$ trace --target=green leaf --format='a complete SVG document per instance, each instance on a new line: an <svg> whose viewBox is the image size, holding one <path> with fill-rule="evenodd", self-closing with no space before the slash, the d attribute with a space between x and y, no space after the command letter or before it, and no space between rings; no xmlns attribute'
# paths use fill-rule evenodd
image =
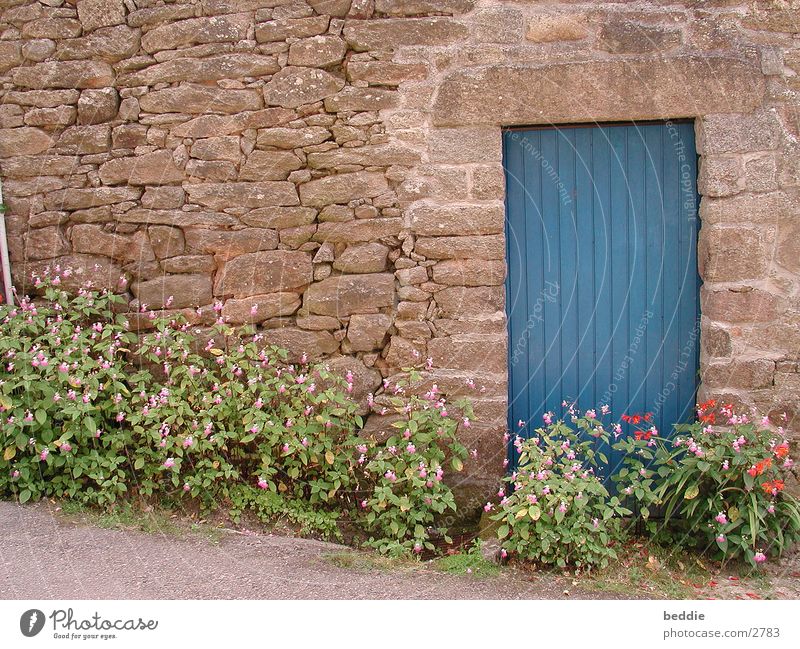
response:
<svg viewBox="0 0 800 649"><path fill-rule="evenodd" d="M142 457L140 457L135 460L134 465L134 469L139 470L143 468L145 464L145 459Z"/></svg>
<svg viewBox="0 0 800 649"><path fill-rule="evenodd" d="M689 500L696 498L699 494L699 488L697 484L694 484L687 488L684 494L684 499Z"/></svg>
<svg viewBox="0 0 800 649"><path fill-rule="evenodd" d="M532 520L536 521L540 518L541 514L541 510L539 506L533 506L528 510L529 515Z"/></svg>
<svg viewBox="0 0 800 649"><path fill-rule="evenodd" d="M455 457L454 457L451 462L452 466L455 471L459 472L463 470L463 463L459 458Z"/></svg>
<svg viewBox="0 0 800 649"><path fill-rule="evenodd" d="M37 409L35 412L35 419L40 425L44 425L47 419L47 414L45 410L41 409Z"/></svg>
<svg viewBox="0 0 800 649"><path fill-rule="evenodd" d="M31 497L31 493L30 490L26 489L20 492L19 497L19 502L22 504L26 503Z"/></svg>
<svg viewBox="0 0 800 649"><path fill-rule="evenodd" d="M509 530L509 526L505 524L499 527L497 531L498 537L502 539L508 536Z"/></svg>

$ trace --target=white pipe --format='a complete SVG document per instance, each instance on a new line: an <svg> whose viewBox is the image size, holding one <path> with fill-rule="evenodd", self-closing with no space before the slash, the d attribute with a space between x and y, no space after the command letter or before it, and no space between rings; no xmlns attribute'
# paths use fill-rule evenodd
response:
<svg viewBox="0 0 800 649"><path fill-rule="evenodd" d="M13 287L11 279L11 270L8 251L7 239L5 223L5 207L2 196L2 183L0 180L0 206L2 206L2 210L0 210L0 267L2 268L4 297L8 304L14 305Z"/></svg>

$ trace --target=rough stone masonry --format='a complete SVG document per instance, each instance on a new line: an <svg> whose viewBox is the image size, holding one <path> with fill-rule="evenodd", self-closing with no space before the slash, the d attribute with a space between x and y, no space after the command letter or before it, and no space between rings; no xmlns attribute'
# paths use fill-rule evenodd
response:
<svg viewBox="0 0 800 649"><path fill-rule="evenodd" d="M797 0L619 1L469 0L0 0L0 162L14 279L18 287L56 263L78 269L75 278L116 286L121 274L129 279L131 309L180 309L196 325L208 324L213 301L224 302L223 315L232 323L257 322L271 342L354 371L360 399L401 368L428 356L434 360L429 379L453 396L470 392L465 380L475 379L478 424L461 431L465 443L480 453L458 485L462 500L477 509L501 476L507 400L502 126L642 119L695 118L700 156L702 316L701 394L760 408L777 423L785 411L795 431L800 405L800 102L800 13ZM374 413L366 425L380 431L387 419Z"/></svg>

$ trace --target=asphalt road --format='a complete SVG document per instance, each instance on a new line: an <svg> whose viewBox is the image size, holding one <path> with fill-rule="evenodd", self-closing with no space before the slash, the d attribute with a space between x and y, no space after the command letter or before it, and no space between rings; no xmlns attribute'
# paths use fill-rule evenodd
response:
<svg viewBox="0 0 800 649"><path fill-rule="evenodd" d="M317 541L265 534L226 534L216 543L195 533L184 536L100 528L67 520L48 503L22 506L0 501L0 599L428 599L591 599L608 598L609 594L571 589L565 596L566 580L547 574L532 576L506 571L499 577L477 579L471 575L449 575L423 567L393 570L343 567L325 557L350 550L346 547Z"/></svg>

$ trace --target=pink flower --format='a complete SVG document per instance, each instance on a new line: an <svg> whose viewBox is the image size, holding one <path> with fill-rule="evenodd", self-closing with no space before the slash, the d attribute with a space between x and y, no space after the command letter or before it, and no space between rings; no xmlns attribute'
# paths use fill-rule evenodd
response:
<svg viewBox="0 0 800 649"><path fill-rule="evenodd" d="M186 492L189 492L191 488L189 484L187 483L186 482L183 486L183 490Z"/></svg>
<svg viewBox="0 0 800 649"><path fill-rule="evenodd" d="M563 502L562 501L558 508L561 513L565 513L567 510L567 505Z"/></svg>
<svg viewBox="0 0 800 649"><path fill-rule="evenodd" d="M487 502L484 506L483 508L485 512L488 512L492 510L494 506L493 505L491 502Z"/></svg>
<svg viewBox="0 0 800 649"><path fill-rule="evenodd" d="M773 504L770 504L767 508L767 512L770 514L774 514L775 510L775 508Z"/></svg>
<svg viewBox="0 0 800 649"><path fill-rule="evenodd" d="M722 512L720 512L715 518L716 522L723 525L728 523L726 522L728 522L726 515Z"/></svg>
<svg viewBox="0 0 800 649"><path fill-rule="evenodd" d="M753 560L758 564L765 562L767 558L763 552L758 551L754 555Z"/></svg>
<svg viewBox="0 0 800 649"><path fill-rule="evenodd" d="M527 494L527 499L530 504L536 504L538 501L537 495L533 494Z"/></svg>
<svg viewBox="0 0 800 649"><path fill-rule="evenodd" d="M172 468L175 464L175 460L172 458L168 458L164 461L163 466L166 468Z"/></svg>
<svg viewBox="0 0 800 649"><path fill-rule="evenodd" d="M47 458L49 454L49 448L45 448L41 451L40 456L40 460L44 462Z"/></svg>
<svg viewBox="0 0 800 649"><path fill-rule="evenodd" d="M716 537L716 541L719 543L723 543L726 541L726 537L722 534L720 534Z"/></svg>
<svg viewBox="0 0 800 649"><path fill-rule="evenodd" d="M284 443L282 447L282 451L285 453L287 453L290 451L290 447L288 443Z"/></svg>
<svg viewBox="0 0 800 649"><path fill-rule="evenodd" d="M500 555L503 559L507 558L508 554L506 550L505 549L501 549Z"/></svg>
<svg viewBox="0 0 800 649"><path fill-rule="evenodd" d="M368 501L365 499L361 501L360 505L362 509L366 509L368 506Z"/></svg>
<svg viewBox="0 0 800 649"><path fill-rule="evenodd" d="M414 546L413 551L418 554L419 553L422 551L422 547L420 543L418 541Z"/></svg>
<svg viewBox="0 0 800 649"><path fill-rule="evenodd" d="M260 489L267 489L268 485L267 481L266 481L263 477L258 479L257 484Z"/></svg>
<svg viewBox="0 0 800 649"><path fill-rule="evenodd" d="M63 453L67 453L71 451L72 450L72 446L67 442L66 442L61 445L60 450Z"/></svg>
<svg viewBox="0 0 800 649"><path fill-rule="evenodd" d="M193 438L191 437L187 437L183 442L183 448L187 448L193 445Z"/></svg>
<svg viewBox="0 0 800 649"><path fill-rule="evenodd" d="M412 454L416 452L416 448L413 443L409 443L406 448L407 453Z"/></svg>
<svg viewBox="0 0 800 649"><path fill-rule="evenodd" d="M389 470L388 469L384 475L384 477L392 483L396 481L396 475L393 471Z"/></svg>
<svg viewBox="0 0 800 649"><path fill-rule="evenodd" d="M544 413L543 418L544 423L548 426L552 424L552 418L554 413L548 411L548 412Z"/></svg>

